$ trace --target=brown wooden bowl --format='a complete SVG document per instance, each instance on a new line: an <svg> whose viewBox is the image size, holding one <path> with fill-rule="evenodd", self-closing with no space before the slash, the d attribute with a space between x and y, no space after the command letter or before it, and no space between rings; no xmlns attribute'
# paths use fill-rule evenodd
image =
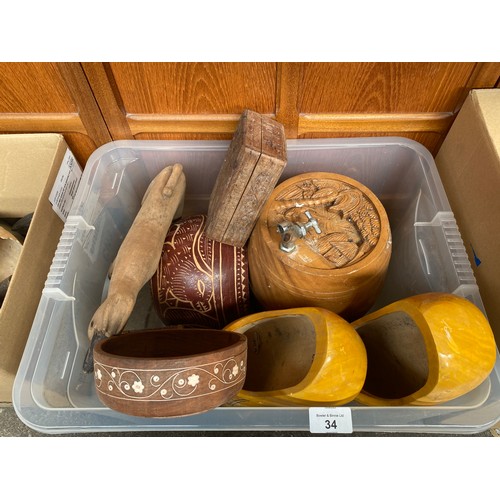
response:
<svg viewBox="0 0 500 500"><path fill-rule="evenodd" d="M249 273L246 247L237 247L210 239L206 234L206 215L195 215L179 220L172 224L166 236L157 270L150 281L153 303L158 314L164 324L171 327L181 325L197 328L210 328L221 329L230 322L249 313L250 304L250 292L248 278Z"/></svg>
<svg viewBox="0 0 500 500"><path fill-rule="evenodd" d="M246 374L247 352L247 340L245 335L233 332L211 329L152 329L125 333L101 340L94 348L94 375L97 394L102 403L111 409L134 416L153 417L174 417L201 413L222 405L232 399L243 386Z"/></svg>

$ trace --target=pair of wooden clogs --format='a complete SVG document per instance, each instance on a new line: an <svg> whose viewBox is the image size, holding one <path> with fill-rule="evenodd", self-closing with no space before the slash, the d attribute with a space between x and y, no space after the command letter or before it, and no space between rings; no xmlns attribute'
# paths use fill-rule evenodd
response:
<svg viewBox="0 0 500 500"><path fill-rule="evenodd" d="M452 400L474 389L486 379L494 367L496 356L496 345L491 327L482 312L468 300L451 294L439 293L428 293L400 300L350 323L334 313L325 309L309 307L257 313L237 320L228 325L225 329L244 333L248 340L247 377L242 391L237 395L240 403L249 406L342 405L354 400L369 406L433 405Z"/></svg>

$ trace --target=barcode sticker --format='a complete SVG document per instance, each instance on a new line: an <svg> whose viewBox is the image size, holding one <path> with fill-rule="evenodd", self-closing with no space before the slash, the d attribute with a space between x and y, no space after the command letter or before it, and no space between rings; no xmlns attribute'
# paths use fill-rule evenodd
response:
<svg viewBox="0 0 500 500"><path fill-rule="evenodd" d="M351 409L347 407L330 407L323 408L315 407L311 407L309 410L309 425L311 433L330 433L349 434L353 432Z"/></svg>
<svg viewBox="0 0 500 500"><path fill-rule="evenodd" d="M49 196L49 200L54 210L65 223L68 215L74 200L82 174L82 170L76 159L70 150L67 149L59 170L56 180Z"/></svg>

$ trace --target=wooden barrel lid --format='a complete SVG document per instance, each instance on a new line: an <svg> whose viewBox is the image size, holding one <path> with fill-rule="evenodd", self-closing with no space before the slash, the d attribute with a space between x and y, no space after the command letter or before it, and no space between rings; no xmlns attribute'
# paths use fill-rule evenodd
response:
<svg viewBox="0 0 500 500"><path fill-rule="evenodd" d="M392 241L388 217L382 203L370 189L354 179L331 172L308 172L290 178L276 186L265 206L249 241L249 260L251 287L259 303L266 309L309 306L323 307L350 319L358 317L371 307L384 280L391 255Z"/></svg>
<svg viewBox="0 0 500 500"><path fill-rule="evenodd" d="M367 187L352 179L342 175L324 172L317 172L298 175L285 181L276 188L268 204L265 215L270 237L279 248L282 237L276 228L281 224L288 223L306 226L312 218L317 223L309 226L302 238L295 238L296 251L286 253L288 258L297 263L308 267L322 269L337 269L350 266L362 260L375 249L382 233L382 226L388 226L388 220L384 208L378 199ZM315 230L314 225L321 231Z"/></svg>

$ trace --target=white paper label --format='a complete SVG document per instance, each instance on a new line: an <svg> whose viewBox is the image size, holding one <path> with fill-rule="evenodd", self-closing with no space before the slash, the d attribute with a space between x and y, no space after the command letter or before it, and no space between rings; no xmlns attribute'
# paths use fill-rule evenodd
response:
<svg viewBox="0 0 500 500"><path fill-rule="evenodd" d="M333 407L319 408L313 407L309 409L309 424L311 433L343 433L348 434L353 433L351 409L347 407Z"/></svg>
<svg viewBox="0 0 500 500"><path fill-rule="evenodd" d="M49 200L54 210L64 222L66 220L75 197L82 173L82 169L73 155L71 151L67 149L59 170L56 180L49 196Z"/></svg>

